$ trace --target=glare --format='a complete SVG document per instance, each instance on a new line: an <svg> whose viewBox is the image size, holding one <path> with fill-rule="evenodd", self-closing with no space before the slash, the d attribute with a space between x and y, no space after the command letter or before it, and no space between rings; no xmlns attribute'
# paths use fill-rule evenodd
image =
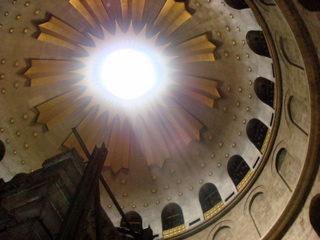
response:
<svg viewBox="0 0 320 240"><path fill-rule="evenodd" d="M109 54L103 63L101 71L101 76L103 84L107 90L117 97L124 99L132 99L137 98L144 95L153 88L156 82L156 73L154 64L152 60L149 56L142 52L136 50L130 49L123 49Z"/></svg>

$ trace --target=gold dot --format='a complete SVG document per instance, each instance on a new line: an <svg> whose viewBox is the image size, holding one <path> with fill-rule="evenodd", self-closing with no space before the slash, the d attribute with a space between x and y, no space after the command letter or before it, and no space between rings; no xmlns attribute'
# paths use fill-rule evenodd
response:
<svg viewBox="0 0 320 240"><path fill-rule="evenodd" d="M17 131L16 134L17 136L21 136L21 132L19 131Z"/></svg>
<svg viewBox="0 0 320 240"><path fill-rule="evenodd" d="M14 63L14 67L19 67L19 61L17 59Z"/></svg>
<svg viewBox="0 0 320 240"><path fill-rule="evenodd" d="M16 155L17 153L17 151L15 150L13 150L13 154Z"/></svg>
<svg viewBox="0 0 320 240"><path fill-rule="evenodd" d="M110 208L113 206L109 204L107 207Z"/></svg>
<svg viewBox="0 0 320 240"><path fill-rule="evenodd" d="M29 144L25 143L24 146L26 149L29 148Z"/></svg>
<svg viewBox="0 0 320 240"><path fill-rule="evenodd" d="M242 40L242 43L245 44L246 43L245 40Z"/></svg>
<svg viewBox="0 0 320 240"><path fill-rule="evenodd" d="M157 191L157 189L152 189L151 191L152 193L156 193Z"/></svg>
<svg viewBox="0 0 320 240"><path fill-rule="evenodd" d="M209 176L212 176L214 174L211 172L209 172Z"/></svg>
<svg viewBox="0 0 320 240"><path fill-rule="evenodd" d="M0 28L1 30L3 25L1 24L0 24Z"/></svg>
<svg viewBox="0 0 320 240"><path fill-rule="evenodd" d="M15 120L12 118L10 119L10 123L14 123Z"/></svg>
<svg viewBox="0 0 320 240"><path fill-rule="evenodd" d="M40 9L37 9L34 11L34 15L36 15L40 14Z"/></svg>
<svg viewBox="0 0 320 240"><path fill-rule="evenodd" d="M9 14L9 12L5 12L5 14L3 15L8 16Z"/></svg>
<svg viewBox="0 0 320 240"><path fill-rule="evenodd" d="M15 82L13 85L14 88L17 89L19 88L19 82Z"/></svg>
<svg viewBox="0 0 320 240"><path fill-rule="evenodd" d="M170 169L170 173L172 174L176 171L174 169Z"/></svg>
<svg viewBox="0 0 320 240"><path fill-rule="evenodd" d="M227 91L231 91L231 87L229 86L227 86Z"/></svg>
<svg viewBox="0 0 320 240"><path fill-rule="evenodd" d="M122 209L125 207L122 205L119 207Z"/></svg>
<svg viewBox="0 0 320 240"><path fill-rule="evenodd" d="M0 74L0 79L3 79L1 80L5 79L5 74L1 73L3 74Z"/></svg>
<svg viewBox="0 0 320 240"><path fill-rule="evenodd" d="M223 145L223 142L220 142L219 145L220 149Z"/></svg>
<svg viewBox="0 0 320 240"><path fill-rule="evenodd" d="M253 83L250 79L249 84L250 85L254 84Z"/></svg>
<svg viewBox="0 0 320 240"><path fill-rule="evenodd" d="M23 31L24 34L27 34L29 30L29 28L24 28Z"/></svg>
<svg viewBox="0 0 320 240"><path fill-rule="evenodd" d="M230 56L229 55L228 52L225 52L224 55L226 57Z"/></svg>
<svg viewBox="0 0 320 240"><path fill-rule="evenodd" d="M223 111L227 111L227 107L225 105L223 108Z"/></svg>
<svg viewBox="0 0 320 240"><path fill-rule="evenodd" d="M236 57L237 60L241 60L241 58L238 54Z"/></svg>
<svg viewBox="0 0 320 240"><path fill-rule="evenodd" d="M250 67L248 67L248 71L251 72L252 72L252 68Z"/></svg>
<svg viewBox="0 0 320 240"><path fill-rule="evenodd" d="M215 154L211 154L210 157L213 158L215 157Z"/></svg>
<svg viewBox="0 0 320 240"><path fill-rule="evenodd" d="M125 184L126 182L125 178L124 180L123 178L121 181L121 184Z"/></svg>
<svg viewBox="0 0 320 240"><path fill-rule="evenodd" d="M211 135L207 138L210 140L214 139L213 138L213 136Z"/></svg>
<svg viewBox="0 0 320 240"><path fill-rule="evenodd" d="M184 194L181 192L180 191L178 195L181 196Z"/></svg>
<svg viewBox="0 0 320 240"><path fill-rule="evenodd" d="M28 119L28 115L26 114L24 114L23 117L24 120Z"/></svg>
<svg viewBox="0 0 320 240"><path fill-rule="evenodd" d="M249 58L249 54L247 53L246 52L246 57Z"/></svg>
<svg viewBox="0 0 320 240"><path fill-rule="evenodd" d="M33 132L33 136L36 137L38 136L38 133L37 132Z"/></svg>
<svg viewBox="0 0 320 240"><path fill-rule="evenodd" d="M226 30L229 31L230 31L230 27L228 26L226 26Z"/></svg>
<svg viewBox="0 0 320 240"><path fill-rule="evenodd" d="M240 102L238 101L237 100L236 106L240 107L238 106L240 106Z"/></svg>
<svg viewBox="0 0 320 240"><path fill-rule="evenodd" d="M191 185L189 188L190 191L194 189L193 188Z"/></svg>
<svg viewBox="0 0 320 240"><path fill-rule="evenodd" d="M250 98L251 100L252 96L251 94L250 94L248 94L248 98Z"/></svg>
<svg viewBox="0 0 320 240"><path fill-rule="evenodd" d="M164 186L165 189L169 189L169 186L167 185Z"/></svg>
<svg viewBox="0 0 320 240"><path fill-rule="evenodd" d="M225 157L228 158L229 156L229 154L226 154Z"/></svg>
<svg viewBox="0 0 320 240"><path fill-rule="evenodd" d="M177 184L180 184L181 182L181 180L177 180Z"/></svg>
<svg viewBox="0 0 320 240"><path fill-rule="evenodd" d="M21 16L19 13L16 17L16 20L18 20L22 17Z"/></svg>
<svg viewBox="0 0 320 240"><path fill-rule="evenodd" d="M25 164L25 161L23 160L21 160L21 164Z"/></svg>
<svg viewBox="0 0 320 240"><path fill-rule="evenodd" d="M237 30L240 31L241 30L240 27L237 27Z"/></svg>
<svg viewBox="0 0 320 240"><path fill-rule="evenodd" d="M243 87L239 87L238 90L240 92L242 92L243 89L241 88Z"/></svg>
<svg viewBox="0 0 320 240"><path fill-rule="evenodd" d="M236 143L233 143L232 146L233 148L236 147Z"/></svg>
<svg viewBox="0 0 320 240"><path fill-rule="evenodd" d="M250 111L250 107L247 107L246 110L248 113Z"/></svg>
<svg viewBox="0 0 320 240"><path fill-rule="evenodd" d="M1 59L1 63L3 66L6 62L6 59Z"/></svg>
<svg viewBox="0 0 320 240"><path fill-rule="evenodd" d="M4 132L4 129L2 128L0 128L0 132Z"/></svg>
<svg viewBox="0 0 320 240"><path fill-rule="evenodd" d="M202 168L205 167L205 163L202 163L201 166Z"/></svg>
<svg viewBox="0 0 320 240"><path fill-rule="evenodd" d="M129 195L127 193L123 193L123 197L127 197Z"/></svg>
<svg viewBox="0 0 320 240"><path fill-rule="evenodd" d="M217 165L220 169L221 165L219 162Z"/></svg>
<svg viewBox="0 0 320 240"><path fill-rule="evenodd" d="M198 7L202 5L198 2L197 2L194 4Z"/></svg>
<svg viewBox="0 0 320 240"><path fill-rule="evenodd" d="M232 40L232 44L235 45L236 45L236 41L234 40Z"/></svg>
<svg viewBox="0 0 320 240"><path fill-rule="evenodd" d="M218 31L217 32L218 37L221 37L221 33L222 32Z"/></svg>
<svg viewBox="0 0 320 240"><path fill-rule="evenodd" d="M147 207L148 207L148 204L146 203L142 206Z"/></svg>
<svg viewBox="0 0 320 240"><path fill-rule="evenodd" d="M203 182L202 178L200 181L199 179L199 183L202 184Z"/></svg>
<svg viewBox="0 0 320 240"><path fill-rule="evenodd" d="M13 33L14 32L14 28L13 27L9 29L9 33Z"/></svg>
<svg viewBox="0 0 320 240"><path fill-rule="evenodd" d="M243 124L246 124L246 119L244 119L243 122Z"/></svg>
<svg viewBox="0 0 320 240"><path fill-rule="evenodd" d="M30 6L30 2L26 2L25 4L25 8L26 7Z"/></svg>
<svg viewBox="0 0 320 240"><path fill-rule="evenodd" d="M236 120L236 116L234 114L233 119L234 120Z"/></svg>
<svg viewBox="0 0 320 240"><path fill-rule="evenodd" d="M234 18L233 14L230 14L230 17L233 18Z"/></svg>
<svg viewBox="0 0 320 240"><path fill-rule="evenodd" d="M220 3L222 4L220 5L225 6L225 3L223 2Z"/></svg>
<svg viewBox="0 0 320 240"><path fill-rule="evenodd" d="M159 204L160 202L161 201L156 201L156 204Z"/></svg>
<svg viewBox="0 0 320 240"><path fill-rule="evenodd" d="M6 89L4 88L2 88L1 93L4 94L6 93Z"/></svg>
<svg viewBox="0 0 320 240"><path fill-rule="evenodd" d="M136 208L136 205L132 205L132 208Z"/></svg>
<svg viewBox="0 0 320 240"><path fill-rule="evenodd" d="M12 2L12 4L16 4L18 2L15 0Z"/></svg>
<svg viewBox="0 0 320 240"><path fill-rule="evenodd" d="M156 176L152 176L152 180L156 180L158 178Z"/></svg>
<svg viewBox="0 0 320 240"><path fill-rule="evenodd" d="M32 169L30 169L31 174L33 172L35 171Z"/></svg>
<svg viewBox="0 0 320 240"><path fill-rule="evenodd" d="M242 133L240 130L238 133L239 137Z"/></svg>
<svg viewBox="0 0 320 240"><path fill-rule="evenodd" d="M10 140L8 139L6 139L6 143L10 143Z"/></svg>
<svg viewBox="0 0 320 240"><path fill-rule="evenodd" d="M170 201L171 199L171 197L168 197L167 200Z"/></svg>

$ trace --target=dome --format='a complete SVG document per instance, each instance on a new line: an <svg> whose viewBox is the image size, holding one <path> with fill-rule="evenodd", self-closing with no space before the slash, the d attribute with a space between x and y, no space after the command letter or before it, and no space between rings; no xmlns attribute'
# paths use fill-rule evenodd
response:
<svg viewBox="0 0 320 240"><path fill-rule="evenodd" d="M1 3L0 32L2 39L0 58L0 98L2 109L0 123L0 177L7 181L20 173L27 173L39 169L45 160L66 150L75 148L85 160L86 156L71 128L76 129L90 152L104 142L109 150L102 173L123 210L143 221L143 227L150 225L158 238L189 239L277 239L283 235L303 238L310 228L297 235L290 230L285 231L290 224L289 218L304 219L312 197L318 193L319 179L312 181L318 176L319 112L318 100L319 60L319 35L315 30L319 21L317 3L307 5L289 0L205 1L145 0L41 1L37 0L23 1L18 0ZM109 68L130 81L119 84L119 89L127 91L123 95L114 94L102 81L118 82L101 72L114 62L118 63ZM120 225L121 217L107 193L101 190L101 204L116 227ZM143 89L142 96L135 95L134 88L147 72L152 68L155 79L151 84L144 82L137 89ZM134 51L151 61L142 63L137 56L128 56ZM104 61L118 51L123 51L119 59ZM292 229L301 229L299 223L295 222Z"/></svg>

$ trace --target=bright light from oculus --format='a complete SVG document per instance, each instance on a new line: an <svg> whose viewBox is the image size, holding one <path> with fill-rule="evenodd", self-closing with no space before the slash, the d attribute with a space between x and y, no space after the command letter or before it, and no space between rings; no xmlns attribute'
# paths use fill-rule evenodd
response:
<svg viewBox="0 0 320 240"><path fill-rule="evenodd" d="M155 86L156 80L156 73L154 64L151 58L142 52L136 50L130 49L123 49L114 52L107 56L102 66L102 70L101 75L103 84L107 90L116 96L122 99L132 99L140 97L145 94Z"/></svg>

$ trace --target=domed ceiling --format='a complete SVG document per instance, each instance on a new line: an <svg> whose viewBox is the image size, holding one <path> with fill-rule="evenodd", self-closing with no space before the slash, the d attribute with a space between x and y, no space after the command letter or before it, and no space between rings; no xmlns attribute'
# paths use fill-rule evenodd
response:
<svg viewBox="0 0 320 240"><path fill-rule="evenodd" d="M109 150L102 175L110 185L124 212L135 210L142 216L145 226L150 224L156 234L162 237L161 212L168 203L177 203L182 209L187 230L211 218L236 198L259 167L270 138L275 111L275 103L271 106L260 100L255 91L256 79L263 78L274 82L271 58L258 55L252 51L247 42L249 31L261 31L250 9L237 10L220 1L209 1L140 0L46 1L36 0L24 1L3 1L0 5L0 34L2 41L0 53L0 75L1 103L0 138L6 149L5 155L0 164L0 177L7 181L19 172L29 172L40 168L44 160L70 148L76 148L81 156L85 156L71 129L76 128L89 150L105 142ZM104 58L122 48L139 50L151 57L156 69L156 84L140 98L121 99L104 87L100 73L104 66ZM199 203L199 190L207 183L213 183L221 198L218 207L204 214ZM230 158L243 161L247 169L237 185L230 175ZM107 194L102 191L102 204L115 225L119 225L120 217ZM257 134L257 124L263 126L262 142L254 143L249 138L251 129ZM120 71L126 72L134 64L124 60ZM135 84L126 83L122 87L130 90ZM142 67L141 72L148 71L148 67ZM193 226L187 225L193 221L198 222Z"/></svg>

